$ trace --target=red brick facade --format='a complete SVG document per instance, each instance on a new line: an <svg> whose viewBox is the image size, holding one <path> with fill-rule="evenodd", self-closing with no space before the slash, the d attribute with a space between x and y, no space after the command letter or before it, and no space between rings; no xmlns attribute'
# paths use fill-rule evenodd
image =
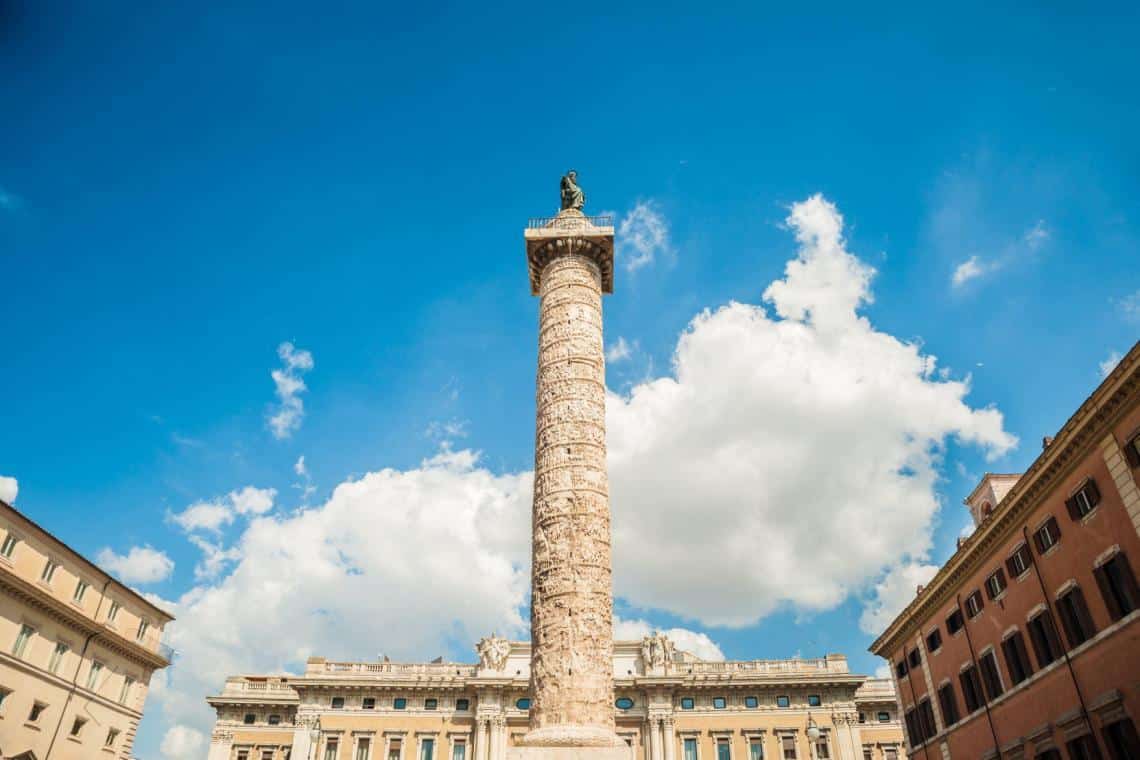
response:
<svg viewBox="0 0 1140 760"><path fill-rule="evenodd" d="M907 725L909 756L923 760L951 758L1085 758L1140 759L1140 601L1140 428L1140 347L1139 343L1067 423L1028 470L931 581L870 648L872 652L890 660Z"/></svg>

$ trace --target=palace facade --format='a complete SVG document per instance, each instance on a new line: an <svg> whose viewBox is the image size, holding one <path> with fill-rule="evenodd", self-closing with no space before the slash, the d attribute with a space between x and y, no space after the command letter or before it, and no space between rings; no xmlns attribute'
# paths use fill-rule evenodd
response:
<svg viewBox="0 0 1140 760"><path fill-rule="evenodd" d="M312 657L303 675L248 675L229 678L221 694L207 699L217 713L208 760L502 760L528 728L530 644L492 637L480 641L478 664L446 663L334 662ZM902 729L892 682L851 673L842 654L815 659L731 661L705 661L676 648L666 636L656 635L640 641L615 641L613 665L617 733L628 743L630 760L897 760L902 754ZM809 726L819 729L819 740L810 739Z"/></svg>
<svg viewBox="0 0 1140 760"><path fill-rule="evenodd" d="M909 757L923 760L980 759L1136 760L1140 755L1136 724L1140 716L1140 498L1140 347L1138 343L1055 435L1044 440L1043 451L1024 474L987 474L966 501L977 528L870 648L891 663L905 715Z"/></svg>
<svg viewBox="0 0 1140 760"><path fill-rule="evenodd" d="M18 760L67 760L85 758L130 758L134 736L142 715L151 673L170 664L171 652L161 641L162 631L174 618L98 568L12 506L0 500L0 757Z"/></svg>

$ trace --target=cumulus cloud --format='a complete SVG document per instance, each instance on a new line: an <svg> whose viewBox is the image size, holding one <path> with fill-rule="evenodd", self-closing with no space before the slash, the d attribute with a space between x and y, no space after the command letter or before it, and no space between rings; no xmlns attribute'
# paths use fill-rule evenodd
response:
<svg viewBox="0 0 1140 760"><path fill-rule="evenodd" d="M199 760L203 755L206 741L205 736L202 732L183 725L175 725L166 732L161 744L161 750L164 758L171 760Z"/></svg>
<svg viewBox="0 0 1140 760"><path fill-rule="evenodd" d="M18 494L18 482L16 478L8 476L0 476L0 499L12 506L15 502Z"/></svg>
<svg viewBox="0 0 1140 760"><path fill-rule="evenodd" d="M703 660L710 661L723 661L725 657L721 649L707 634L683 628L673 628L661 629L642 619L626 620L615 616L613 629L615 640L639 640L656 632L662 633L671 639L678 649L690 653Z"/></svg>
<svg viewBox="0 0 1140 760"><path fill-rule="evenodd" d="M163 552L148 546L130 548L126 555L119 555L109 548L104 548L99 551L96 557L97 564L116 576L126 584L143 584L160 582L170 577L175 563Z"/></svg>
<svg viewBox="0 0 1140 760"><path fill-rule="evenodd" d="M954 379L917 345L876 330L860 311L870 300L874 270L846 250L842 217L833 205L818 195L792 207L787 220L799 246L781 278L766 288L761 304L732 303L697 314L676 343L671 374L634 384L627 395L607 395L616 593L638 609L670 611L705 625L746 625L783 606L809 612L831 608L853 595L867 602L866 627L886 617L925 564L937 502L934 489L943 446L949 437L996 457L1015 445L996 409L968 405L969 382ZM223 511L177 515L203 553L201 582L177 600L169 638L181 657L153 694L167 725L209 731L212 713L201 699L235 672L296 670L312 652L334 659L366 657L379 649L396 658L420 659L461 647L494 630L509 636L526 636L531 472L496 474L483 465L477 452L442 447L439 454L408 470L383 469L340 484L325 503L286 514L268 511L247 521L229 549L222 548L216 533L236 519L233 498L213 500ZM668 629L681 648L707 659L724 657L714 642L696 629ZM617 621L618 636L637 638L653 628L646 620ZM677 556L716 558L687 564L683 574L676 571Z"/></svg>
<svg viewBox="0 0 1140 760"><path fill-rule="evenodd" d="M274 488L262 489L246 486L225 496L211 500L204 500L193 503L181 512L170 515L169 519L187 532L203 531L219 533L222 528L233 523L236 516L252 516L261 515L272 509L277 492Z"/></svg>
<svg viewBox="0 0 1140 760"><path fill-rule="evenodd" d="M617 255L628 271L634 271L654 262L657 256L669 250L669 234L668 223L655 202L650 200L638 202L622 219L617 230Z"/></svg>
<svg viewBox="0 0 1140 760"><path fill-rule="evenodd" d="M927 584L934 576L939 568L935 565L909 561L902 561L888 569L879 582L874 585L873 599L864 609L861 615L859 625L864 632L876 636L883 632L895 617L915 598L918 586Z"/></svg>
<svg viewBox="0 0 1140 760"><path fill-rule="evenodd" d="M282 367L271 372L279 402L275 412L268 418L268 424L275 438L281 440L289 437L300 427L304 414L303 401L299 395L308 389L301 376L313 368L314 364L312 354L306 350L299 350L290 342L284 342L278 346L278 355L282 362Z"/></svg>
<svg viewBox="0 0 1140 760"><path fill-rule="evenodd" d="M1106 359L1099 363L1098 369L1101 379L1106 378L1119 363L1123 357L1119 351L1112 351Z"/></svg>
<svg viewBox="0 0 1140 760"><path fill-rule="evenodd" d="M630 344L624 337L620 337L608 347L605 352L606 361L610 363L616 363L630 358L632 354L632 349Z"/></svg>
<svg viewBox="0 0 1140 760"><path fill-rule="evenodd" d="M699 314L680 338L673 359L673 374L637 385L626 396L609 395L607 414L617 593L643 607L663 609L713 625L746 626L784 604L808 611L830 609L877 577L903 546L920 558L931 546L931 521L939 506L934 489L941 452L947 437L981 448L993 458L1015 445L997 410L967 405L968 382L942 378L933 356L923 354L918 346L876 330L858 310L869 301L873 270L846 250L839 211L819 195L793 206L787 222L795 232L800 251L763 296L780 318L773 318L763 306L735 303ZM716 557L717 561L690 563L683 574L675 573L676 556ZM733 583L724 584L725 568L732 568Z"/></svg>

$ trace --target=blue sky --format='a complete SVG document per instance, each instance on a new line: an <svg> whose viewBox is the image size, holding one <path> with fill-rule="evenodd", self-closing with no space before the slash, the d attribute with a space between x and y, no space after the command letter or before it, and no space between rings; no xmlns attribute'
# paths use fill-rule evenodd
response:
<svg viewBox="0 0 1140 760"><path fill-rule="evenodd" d="M1140 337L1140 159L1135 6L1103 7L1097 15L973 4L942 10L813 5L809 14L762 7L557 6L187 5L13 3L0 15L0 276L8 318L0 324L0 475L18 481L17 506L88 556L102 556L181 615L173 642L186 654L154 689L137 745L140 757L194 756L210 715L201 698L221 680L178 674L209 658L234 671L297 667L309 650L345 658L471 656L472 639L522 620L527 473L532 461L536 305L528 291L521 233L527 218L556 211L558 175L575 166L593 212L613 211L621 225L616 293L606 301L613 463L618 611L627 623L706 633L727 657L781 657L843 651L860 672L874 672L867 628L899 604L910 581L947 557L968 516L959 504L983 470L1020 471L1099 381L1102 367ZM218 639L203 635L201 619L275 582L284 588L259 618L308 621L289 648L256 657L233 641L256 640L237 618ZM407 536L477 501L460 544L480 558L476 574L445 551L423 568L392 541L344 533L355 522ZM884 536L876 559L780 557L827 524L849 520ZM424 608L339 609L327 599L347 578L394 600L424 595ZM314 541L330 553L281 575L265 557L282 541ZM857 449L888 466L874 479L839 472ZM278 387L303 405L279 438L267 421L282 409ZM851 415L848 378L874 378L861 415ZM674 497L663 463L692 463L695 473ZM424 591L469 575L485 579L458 597ZM799 568L774 588L762 582L775 566ZM326 587L305 578L315 566L337 568ZM695 514L701 538L684 541Z"/></svg>

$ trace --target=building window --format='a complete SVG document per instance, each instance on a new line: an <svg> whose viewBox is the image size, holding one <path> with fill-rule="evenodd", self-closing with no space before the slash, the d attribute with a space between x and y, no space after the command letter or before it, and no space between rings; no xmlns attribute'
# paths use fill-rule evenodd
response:
<svg viewBox="0 0 1140 760"><path fill-rule="evenodd" d="M116 601L112 601L110 605L107 617L108 622L114 622L117 616L120 609L120 604Z"/></svg>
<svg viewBox="0 0 1140 760"><path fill-rule="evenodd" d="M1103 735L1112 760L1129 760L1135 758L1140 758L1140 738L1131 719L1126 717L1118 721L1103 726Z"/></svg>
<svg viewBox="0 0 1140 760"><path fill-rule="evenodd" d="M243 725L253 725L256 720L256 715L253 713L245 713L243 719Z"/></svg>
<svg viewBox="0 0 1140 760"><path fill-rule="evenodd" d="M343 709L345 704L345 697L341 696L335 696L331 698L331 709Z"/></svg>
<svg viewBox="0 0 1140 760"><path fill-rule="evenodd" d="M907 737L909 742L912 747L917 747L925 742L925 740L916 710L912 709L904 712L904 721L907 733Z"/></svg>
<svg viewBox="0 0 1140 760"><path fill-rule="evenodd" d="M818 760L830 760L830 755L828 739L825 733L815 744L815 757Z"/></svg>
<svg viewBox="0 0 1140 760"><path fill-rule="evenodd" d="M452 760L465 760L466 754L466 743L463 741L457 741L453 743L452 752Z"/></svg>
<svg viewBox="0 0 1140 760"><path fill-rule="evenodd" d="M55 572L58 567L57 563L49 559L46 562L41 575L41 581L50 584L53 578Z"/></svg>
<svg viewBox="0 0 1140 760"><path fill-rule="evenodd" d="M763 760L764 755L762 737L749 737L748 743L749 749L749 760Z"/></svg>
<svg viewBox="0 0 1140 760"><path fill-rule="evenodd" d="M716 760L731 760L731 747L729 739L725 737L718 737L716 740Z"/></svg>
<svg viewBox="0 0 1140 760"><path fill-rule="evenodd" d="M12 654L16 657L22 657L26 649L28 643L36 630L29 625L23 623L14 643L12 650Z"/></svg>
<svg viewBox="0 0 1140 760"><path fill-rule="evenodd" d="M745 706L746 708L753 709L758 708L758 697L754 696L746 696L744 700Z"/></svg>
<svg viewBox="0 0 1140 760"><path fill-rule="evenodd" d="M61 642L57 642L49 663L49 670L52 674L57 673L64 656L69 650L69 647L65 644Z"/></svg>
<svg viewBox="0 0 1140 760"><path fill-rule="evenodd" d="M528 698L521 698L516 701L515 705L517 709L522 710L529 710L531 705L531 700Z"/></svg>
<svg viewBox="0 0 1140 760"><path fill-rule="evenodd" d="M1095 739L1091 734L1086 734L1077 738L1067 742L1070 760L1102 760Z"/></svg>
<svg viewBox="0 0 1140 760"><path fill-rule="evenodd" d="M1080 587L1074 587L1057 599L1057 607L1066 636L1069 642L1070 648L1074 648L1085 642L1095 634L1095 629Z"/></svg>
<svg viewBox="0 0 1140 760"><path fill-rule="evenodd" d="M1011 578L1015 578L1019 577L1029 569L1031 561L1028 548L1024 543L1007 559L1006 566Z"/></svg>
<svg viewBox="0 0 1140 760"><path fill-rule="evenodd" d="M994 651L990 650L980 657L980 665L982 678L989 701L992 701L1002 694L1004 690L1001 680L996 658Z"/></svg>
<svg viewBox="0 0 1140 760"><path fill-rule="evenodd" d="M326 740L324 760L336 760L338 752L338 741L336 737L331 737Z"/></svg>
<svg viewBox="0 0 1140 760"><path fill-rule="evenodd" d="M887 711L881 711L877 713L877 718L878 722L890 722L890 713Z"/></svg>
<svg viewBox="0 0 1140 760"><path fill-rule="evenodd" d="M984 605L980 591L976 590L968 596L966 600L965 605L968 616L972 619L978 616L984 607Z"/></svg>
<svg viewBox="0 0 1140 760"><path fill-rule="evenodd" d="M73 597L73 601L77 603L81 603L89 586L84 580L78 580Z"/></svg>
<svg viewBox="0 0 1140 760"><path fill-rule="evenodd" d="M697 747L697 738L686 737L683 741L683 760L698 760Z"/></svg>
<svg viewBox="0 0 1140 760"><path fill-rule="evenodd" d="M37 723L49 705L41 702L35 701L29 713L28 722L33 723Z"/></svg>
<svg viewBox="0 0 1140 760"><path fill-rule="evenodd" d="M921 666L921 656L917 648L910 651L908 658L908 662L909 668L916 668Z"/></svg>
<svg viewBox="0 0 1140 760"><path fill-rule="evenodd" d="M866 721L866 714L863 712L859 712L858 715L858 722L862 724L867 722Z"/></svg>
<svg viewBox="0 0 1140 760"><path fill-rule="evenodd" d="M363 697L361 705L362 709L370 710L375 709L376 700L372 697Z"/></svg>
<svg viewBox="0 0 1140 760"><path fill-rule="evenodd" d="M281 724L281 716L277 714L270 714L267 719L268 725L276 726Z"/></svg>
<svg viewBox="0 0 1140 760"><path fill-rule="evenodd" d="M948 631L952 636L963 628L964 622L963 615L961 610L956 610L947 617L946 624Z"/></svg>
<svg viewBox="0 0 1140 760"><path fill-rule="evenodd" d="M1058 543L1061 535L1057 521L1054 517L1050 517L1048 521L1037 530L1034 535L1034 539L1039 555L1046 553L1052 547Z"/></svg>
<svg viewBox="0 0 1140 760"><path fill-rule="evenodd" d="M796 760L797 756L795 742L795 737L790 735L784 735L780 737L781 743L782 753L784 760Z"/></svg>
<svg viewBox="0 0 1140 760"><path fill-rule="evenodd" d="M942 642L941 634L939 629L935 629L927 636L926 641L929 652L936 652L941 648Z"/></svg>
<svg viewBox="0 0 1140 760"><path fill-rule="evenodd" d="M1135 468L1140 467L1140 433L1138 433L1124 446L1124 452L1126 460L1131 467Z"/></svg>
<svg viewBox="0 0 1140 760"><path fill-rule="evenodd" d="M960 673L960 681L967 712L972 713L982 707L983 701L982 685L977 669L974 665L970 665Z"/></svg>
<svg viewBox="0 0 1140 760"><path fill-rule="evenodd" d="M116 741L119 734L119 729L112 728L108 730L104 745L106 747L113 747Z"/></svg>
<svg viewBox="0 0 1140 760"><path fill-rule="evenodd" d="M87 689L93 691L97 689L98 679L103 668L103 664L97 661L92 661L88 675L86 686Z"/></svg>
<svg viewBox="0 0 1140 760"><path fill-rule="evenodd" d="M1023 636L1019 630L1007 638L1002 643L1002 648L1012 685L1017 685L1032 675L1033 671L1025 644Z"/></svg>
<svg viewBox="0 0 1140 760"><path fill-rule="evenodd" d="M435 698L426 698L424 701L424 710L438 710L438 700Z"/></svg>
<svg viewBox="0 0 1140 760"><path fill-rule="evenodd" d="M788 708L790 705L790 698L785 695L777 696L777 706L781 708Z"/></svg>
<svg viewBox="0 0 1140 760"><path fill-rule="evenodd" d="M18 540L11 532L7 533L4 541L2 545L0 545L0 555L7 559L11 558Z"/></svg>
<svg viewBox="0 0 1140 760"><path fill-rule="evenodd" d="M1003 570L999 568L986 579L985 586L990 599L993 600L1000 596L1006 587L1006 582Z"/></svg>
<svg viewBox="0 0 1140 760"><path fill-rule="evenodd" d="M239 750L237 753L237 760L249 760L249 750Z"/></svg>
<svg viewBox="0 0 1140 760"><path fill-rule="evenodd" d="M1094 573L1112 620L1116 621L1140 607L1140 590L1127 558L1121 553L1117 553L1114 557L1097 568Z"/></svg>
<svg viewBox="0 0 1140 760"><path fill-rule="evenodd" d="M957 723L960 717L957 702L952 683L948 682L938 689L938 697L945 725L949 726Z"/></svg>
<svg viewBox="0 0 1140 760"><path fill-rule="evenodd" d="M8 697L12 692L11 690L1 687L0 688L0 717L4 716L3 715L3 707Z"/></svg>
<svg viewBox="0 0 1140 760"><path fill-rule="evenodd" d="M726 697L714 697L712 701L713 701L713 709L726 709Z"/></svg>
<svg viewBox="0 0 1140 760"><path fill-rule="evenodd" d="M873 760L873 751L871 747L865 746L863 748L863 760Z"/></svg>
<svg viewBox="0 0 1140 760"><path fill-rule="evenodd" d="M400 760L401 752L401 741L397 737L389 741L388 760Z"/></svg>
<svg viewBox="0 0 1140 760"><path fill-rule="evenodd" d="M456 711L468 711L470 708L470 703L469 699L463 698L456 700Z"/></svg>
<svg viewBox="0 0 1140 760"><path fill-rule="evenodd" d="M362 737L357 740L357 744L355 760L369 760L370 740Z"/></svg>
<svg viewBox="0 0 1140 760"><path fill-rule="evenodd" d="M908 667L905 656L904 658L898 661L895 668L896 676L900 679L904 678L908 672Z"/></svg>
<svg viewBox="0 0 1140 760"><path fill-rule="evenodd" d="M136 634L136 638L138 641L142 641L147 632L149 627L149 623L145 620L140 620L138 628Z"/></svg>
<svg viewBox="0 0 1140 760"><path fill-rule="evenodd" d="M884 760L897 760L898 756L898 752L897 748L892 747L888 747L883 749L884 755Z"/></svg>
<svg viewBox="0 0 1140 760"><path fill-rule="evenodd" d="M126 704L130 695L131 690L135 680L127 675L124 680L120 695L119 702L122 704Z"/></svg>
<svg viewBox="0 0 1140 760"><path fill-rule="evenodd" d="M813 707L817 707L821 705L821 699L820 695L808 695L808 705Z"/></svg>
<svg viewBox="0 0 1140 760"><path fill-rule="evenodd" d="M615 702L615 706L619 709L623 710L627 710L631 709L634 705L634 700L628 697L620 697Z"/></svg>
<svg viewBox="0 0 1140 760"><path fill-rule="evenodd" d="M420 760L433 760L434 746L434 739L430 738L424 738L421 742L421 747Z"/></svg>
<svg viewBox="0 0 1140 760"><path fill-rule="evenodd" d="M406 708L407 702L406 698L395 698L393 704L393 708L396 710L405 710Z"/></svg>
<svg viewBox="0 0 1140 760"><path fill-rule="evenodd" d="M693 697L682 697L680 701L681 709L686 710L690 710L694 709L695 703Z"/></svg>
<svg viewBox="0 0 1140 760"><path fill-rule="evenodd" d="M1090 478L1076 493L1065 502L1071 518L1075 520L1079 520L1092 512L1099 502L1100 494L1095 482Z"/></svg>
<svg viewBox="0 0 1140 760"><path fill-rule="evenodd" d="M80 717L76 717L73 722L70 732L70 736L78 738L79 737L86 722L86 719Z"/></svg>
<svg viewBox="0 0 1140 760"><path fill-rule="evenodd" d="M1061 657L1062 650L1058 635L1051 614L1045 611L1028 621L1031 642L1032 642L1039 667L1044 667Z"/></svg>

